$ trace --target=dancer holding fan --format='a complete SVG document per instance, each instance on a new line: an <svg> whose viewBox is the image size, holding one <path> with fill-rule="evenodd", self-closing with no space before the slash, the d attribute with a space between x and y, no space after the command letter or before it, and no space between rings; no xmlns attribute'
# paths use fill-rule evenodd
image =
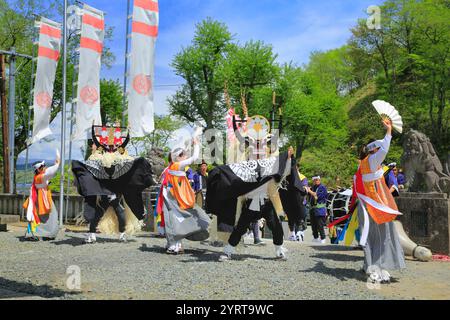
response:
<svg viewBox="0 0 450 320"><path fill-rule="evenodd" d="M198 159L200 150L199 141L199 136L202 131L198 128L193 138L194 148L192 156L188 158L187 151L183 148L175 148L169 155L169 165L163 174L162 183L157 202L157 212L161 217L161 226L165 227L165 232L167 240L167 254L180 254L184 252L182 245L182 239L187 239L193 241L201 241L206 240L209 236L208 230L210 223L210 218L199 206L195 204L195 194L186 176L185 168L193 163Z"/></svg>
<svg viewBox="0 0 450 320"><path fill-rule="evenodd" d="M399 270L406 267L404 255L395 226L393 222L400 213L392 196L384 180L382 164L389 150L392 137L393 122L389 115L394 115L396 131L402 132L402 125L401 118L395 108L386 102L376 101L373 104L382 117L382 123L386 130L386 134L383 140L377 140L362 147L359 158L360 164L354 179L352 207L357 205L357 215L361 237L360 243L364 250L365 257L364 264L364 271L368 274L371 281L381 283L389 283L391 276L387 270Z"/></svg>

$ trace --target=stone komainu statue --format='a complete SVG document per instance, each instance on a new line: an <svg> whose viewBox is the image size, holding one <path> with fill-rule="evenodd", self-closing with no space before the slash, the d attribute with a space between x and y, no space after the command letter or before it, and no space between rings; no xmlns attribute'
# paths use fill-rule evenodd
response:
<svg viewBox="0 0 450 320"><path fill-rule="evenodd" d="M145 157L148 160L152 167L155 177L159 177L162 173L166 166L164 158L164 150L160 148L151 148L147 153Z"/></svg>
<svg viewBox="0 0 450 320"><path fill-rule="evenodd" d="M411 192L438 192L450 194L450 175L448 171L448 165L444 171L444 169L429 138L424 134L415 130L411 130L405 135L405 139L403 145L404 153L402 157L402 162L407 181L407 186Z"/></svg>

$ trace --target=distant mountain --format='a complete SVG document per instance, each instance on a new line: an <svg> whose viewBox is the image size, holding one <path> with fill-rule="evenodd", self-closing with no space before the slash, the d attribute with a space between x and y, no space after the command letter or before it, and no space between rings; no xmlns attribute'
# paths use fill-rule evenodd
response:
<svg viewBox="0 0 450 320"><path fill-rule="evenodd" d="M21 158L20 157L17 161L16 170L25 170L26 166L25 159ZM37 162L38 161L42 161L42 159L29 159L28 164L28 169L30 170L33 163ZM54 163L54 159L50 159L52 160L45 160L46 165L49 166L53 165Z"/></svg>

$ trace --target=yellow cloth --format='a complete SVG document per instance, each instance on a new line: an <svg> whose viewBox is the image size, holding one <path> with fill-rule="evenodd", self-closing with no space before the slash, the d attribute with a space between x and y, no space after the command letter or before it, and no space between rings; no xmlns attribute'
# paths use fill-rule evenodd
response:
<svg viewBox="0 0 450 320"><path fill-rule="evenodd" d="M298 171L298 174L301 182L302 181L306 178L306 176L302 174Z"/></svg>
<svg viewBox="0 0 450 320"><path fill-rule="evenodd" d="M344 245L349 246L351 246L355 237L355 231L358 229L359 225L357 208L356 208L353 213L345 234L344 239Z"/></svg>

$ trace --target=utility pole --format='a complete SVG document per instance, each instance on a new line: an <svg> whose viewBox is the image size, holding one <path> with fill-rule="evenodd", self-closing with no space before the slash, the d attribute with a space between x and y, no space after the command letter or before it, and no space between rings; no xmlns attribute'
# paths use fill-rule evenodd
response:
<svg viewBox="0 0 450 320"><path fill-rule="evenodd" d="M8 94L9 105L8 109L9 125L9 162L10 169L8 173L9 175L10 187L8 193L14 193L15 189L14 177L15 165L14 157L15 153L15 106L16 102L15 97L15 83L16 61L16 54L15 49L13 46L11 49L11 54L9 62L9 96Z"/></svg>
<svg viewBox="0 0 450 320"><path fill-rule="evenodd" d="M5 60L5 56L2 54L0 54L0 101L2 112L2 129L3 155L3 193L10 193L10 185L9 174L10 170L9 161L9 136L8 127L9 129L8 120L8 113L6 101L6 83Z"/></svg>
<svg viewBox="0 0 450 320"><path fill-rule="evenodd" d="M8 185L7 193L13 193L15 190L14 176L15 170L15 110L16 103L15 96L16 57L25 58L31 60L33 57L24 54L16 53L14 46L8 51L0 50L0 55L10 55L9 64L9 71L8 110L7 116L5 118L5 110L3 110L3 100L2 103L2 113L3 117L2 130L7 130L8 144L4 146L4 151L7 147L7 156L3 161L9 163L7 165L9 170L5 175L9 181L9 185L5 184L6 188ZM4 85L4 78L2 74L2 81ZM4 72L3 67L2 72Z"/></svg>

